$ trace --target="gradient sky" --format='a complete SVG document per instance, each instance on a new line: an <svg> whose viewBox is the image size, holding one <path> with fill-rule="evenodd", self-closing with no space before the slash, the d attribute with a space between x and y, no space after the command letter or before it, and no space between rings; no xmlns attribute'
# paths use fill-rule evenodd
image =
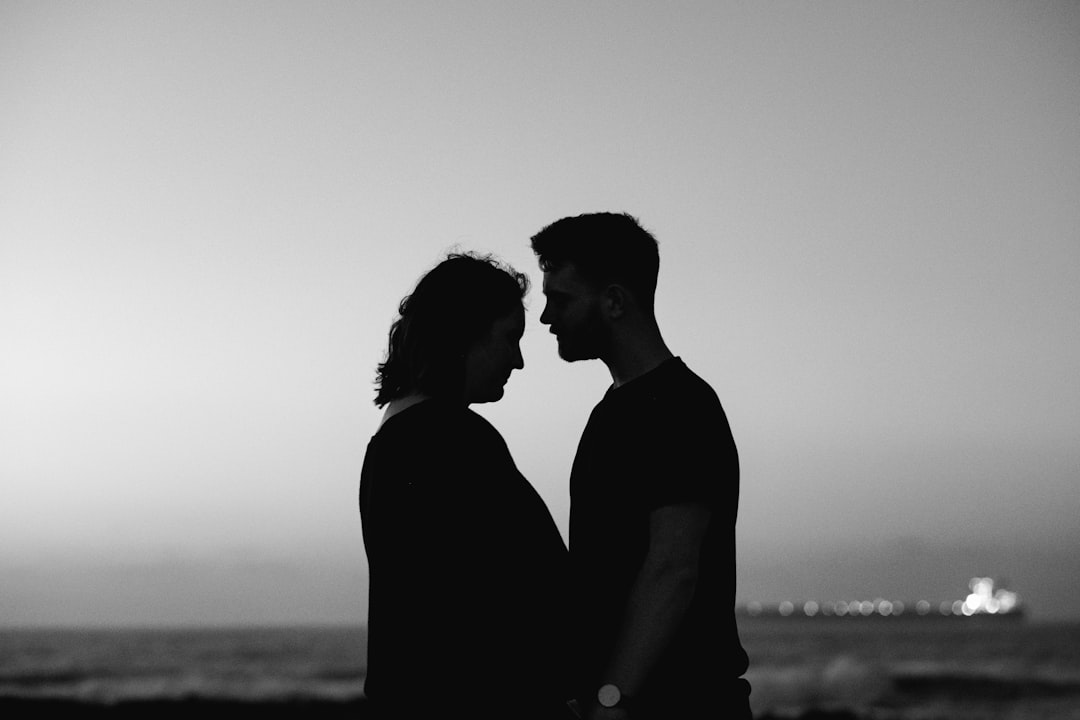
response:
<svg viewBox="0 0 1080 720"><path fill-rule="evenodd" d="M568 518L567 479L579 432L610 379L600 363L565 365L538 319L543 300L528 237L558 217L596 210L631 211L662 245L657 312L668 344L715 387L727 410L742 457L739 600L959 598L973 574L1006 577L1039 618L1080 617L1080 74L1080 4L1075 2L557 3L0 2L0 625L53 624L364 622L366 575L356 497L365 444L379 423L372 381L399 298L450 248L492 251L532 276L524 370L512 376L503 402L476 408L495 423L565 533Z"/></svg>

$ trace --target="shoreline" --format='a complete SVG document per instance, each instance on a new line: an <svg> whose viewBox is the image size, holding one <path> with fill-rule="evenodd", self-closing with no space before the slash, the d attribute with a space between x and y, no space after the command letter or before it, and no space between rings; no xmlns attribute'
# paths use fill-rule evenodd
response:
<svg viewBox="0 0 1080 720"><path fill-rule="evenodd" d="M167 720L204 716L208 714L227 713L222 717L237 718L258 718L262 720L282 720L296 718L319 720L323 718L350 718L357 720L373 717L364 699L336 701L317 700L253 701L197 699L161 700L129 700L110 703L61 699L0 697L0 716L10 718L50 716L108 720L150 717ZM796 715L755 715L754 720L863 720L859 715L847 710L826 711L808 710Z"/></svg>
<svg viewBox="0 0 1080 720"><path fill-rule="evenodd" d="M369 716L364 699L341 701L313 700L257 701L200 699L154 700L126 700L112 703L63 699L0 697L0 716L11 718L49 716L87 718L151 718L168 720L208 715L233 718L260 718L270 720L290 718L352 718L359 720Z"/></svg>

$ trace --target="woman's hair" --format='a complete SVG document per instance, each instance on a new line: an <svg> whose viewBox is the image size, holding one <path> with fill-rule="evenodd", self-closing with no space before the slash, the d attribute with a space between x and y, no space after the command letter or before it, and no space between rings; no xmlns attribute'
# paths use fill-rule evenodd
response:
<svg viewBox="0 0 1080 720"><path fill-rule="evenodd" d="M386 360L377 367L375 404L380 407L395 399L414 393L455 398L464 392L464 358L472 344L486 336L496 321L522 306L530 285L527 276L491 256L472 253L452 253L420 279L413 292L399 303L399 315L390 328Z"/></svg>

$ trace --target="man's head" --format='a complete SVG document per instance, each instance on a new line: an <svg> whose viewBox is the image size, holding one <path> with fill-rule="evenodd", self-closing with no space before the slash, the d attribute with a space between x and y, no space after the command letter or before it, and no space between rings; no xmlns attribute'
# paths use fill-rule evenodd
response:
<svg viewBox="0 0 1080 720"><path fill-rule="evenodd" d="M641 319L654 323L654 299L659 263L658 249L656 239L629 214L595 213L559 219L532 237L532 246L544 275L544 291L547 301L541 319L558 338L560 356L569 361L606 357L612 342L613 324L626 318Z"/></svg>

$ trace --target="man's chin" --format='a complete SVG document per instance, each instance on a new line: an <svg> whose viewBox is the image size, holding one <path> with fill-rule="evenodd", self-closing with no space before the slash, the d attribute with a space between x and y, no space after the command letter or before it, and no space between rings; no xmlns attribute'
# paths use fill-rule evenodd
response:
<svg viewBox="0 0 1080 720"><path fill-rule="evenodd" d="M558 345L558 354L561 359L568 362L574 362L592 359L596 356L589 353L582 352L580 348L573 348L561 342Z"/></svg>

